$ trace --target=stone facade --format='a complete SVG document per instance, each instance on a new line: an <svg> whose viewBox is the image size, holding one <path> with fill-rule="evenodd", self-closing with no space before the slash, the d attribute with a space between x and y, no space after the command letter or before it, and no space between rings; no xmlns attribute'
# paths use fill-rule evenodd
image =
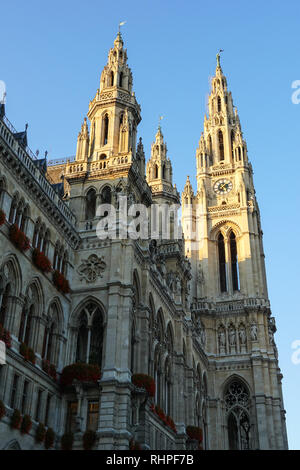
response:
<svg viewBox="0 0 300 470"><path fill-rule="evenodd" d="M118 33L101 76L99 88L89 108L78 136L76 157L47 166L45 160L37 160L28 147L26 131L18 134L6 117L2 105L0 124L0 204L7 218L0 228L0 322L11 334L11 345L6 350L6 364L0 366L0 397L5 407L5 414L0 421L0 449L44 449L44 443L38 443L35 438L39 422L55 431L54 448L60 448L62 435L73 432L73 448L82 449L84 432L89 429L95 431L95 449L129 449L133 441L146 449L195 449L199 444L188 431L189 426L201 428L203 436L201 447L207 449L287 449L287 441L280 372L274 338L276 328L268 299L260 218L247 151L238 116L217 56L217 66L209 101L209 112L196 154L197 172L197 193L193 191L188 177L182 196L184 240L175 238L176 214L170 219L170 238L153 240L119 236L98 238L97 227L105 215L96 209L103 204L111 204L120 215L119 196L125 197L129 210L133 203L141 203L149 213L163 204L170 206L180 205L180 196L172 180L172 167L160 125L151 149L151 157L146 166L142 141L137 142L137 127L141 119L141 110L132 90L133 82L122 37ZM80 362L100 365L100 380L75 380L67 387L61 388L60 377L65 366ZM27 434L11 428L10 423L15 409L32 418L32 426ZM155 397L134 385L131 379L134 374L147 374L155 379ZM12 236L14 224L30 239L30 248L26 249ZM50 272L35 257L47 255L53 268ZM163 215L157 219L158 235L162 234L164 219ZM116 233L120 234L123 228L120 216L116 223ZM162 411L172 419L162 419Z"/></svg>

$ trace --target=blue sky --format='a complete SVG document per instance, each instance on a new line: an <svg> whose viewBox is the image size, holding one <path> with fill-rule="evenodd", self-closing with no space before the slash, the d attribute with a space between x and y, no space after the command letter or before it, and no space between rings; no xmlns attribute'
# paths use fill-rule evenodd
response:
<svg viewBox="0 0 300 470"><path fill-rule="evenodd" d="M299 291L299 190L300 186L299 141L300 106L292 103L292 82L300 79L299 30L300 1L219 1L209 2L190 0L103 1L53 0L49 2L31 1L15 1L0 4L1 32L0 80L4 80L7 87L7 115L18 130L22 130L28 121L29 144L33 151L39 148L41 156L48 149L50 159L69 156L75 153L77 135L86 112L99 84L101 70L106 63L108 50L112 46L120 20L127 20L122 33L128 52L128 61L133 73L135 94L142 108L142 121L139 127L139 135L143 137L147 159L156 130L159 115L165 115L162 125L173 167L173 173L178 189L182 190L188 173L195 188L195 153L203 126L206 96L209 90L209 77L214 73L216 51L223 49L222 66L240 116L242 126L254 172L254 180L261 211L270 299L278 330L275 336L279 351L280 366L284 376L283 385L290 449L300 449L300 409L298 401L300 386L300 365L293 365L291 343L300 338Z"/></svg>

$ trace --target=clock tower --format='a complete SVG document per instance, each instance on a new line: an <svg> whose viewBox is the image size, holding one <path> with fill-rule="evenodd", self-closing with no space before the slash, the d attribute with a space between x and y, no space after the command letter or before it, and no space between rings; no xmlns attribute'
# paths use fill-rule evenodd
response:
<svg viewBox="0 0 300 470"><path fill-rule="evenodd" d="M196 153L197 179L197 192L193 191L189 177L182 194L183 224L185 239L185 254L191 261L193 276L190 288L191 321L205 329L206 337L205 349L210 361L209 369L215 386L208 392L210 404L207 419L210 423L210 429L215 429L216 448L282 449L287 447L284 411L281 388L281 375L277 359L277 350L274 339L276 329L275 320L271 315L267 289L260 214L253 182L253 173L241 127L240 120L220 64L220 55L218 54L215 74L212 80L208 105L209 113L204 119L204 128ZM241 396L248 397L243 404Z"/></svg>

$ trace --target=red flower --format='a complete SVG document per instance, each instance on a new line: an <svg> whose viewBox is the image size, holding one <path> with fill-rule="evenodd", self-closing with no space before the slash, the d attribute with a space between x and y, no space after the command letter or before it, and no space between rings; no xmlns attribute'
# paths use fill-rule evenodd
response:
<svg viewBox="0 0 300 470"><path fill-rule="evenodd" d="M99 380L101 376L99 365L80 363L75 363L64 368L61 375L61 385L64 387L72 384L74 379L78 380L82 382L95 382L95 383Z"/></svg>
<svg viewBox="0 0 300 470"><path fill-rule="evenodd" d="M154 379L150 376L146 374L135 374L133 375L132 376L132 382L136 387L140 388L144 388L151 397L154 397L155 393L155 383Z"/></svg>
<svg viewBox="0 0 300 470"><path fill-rule="evenodd" d="M7 348L10 348L11 346L11 339L10 332L7 330L0 324L0 340L4 342Z"/></svg>
<svg viewBox="0 0 300 470"><path fill-rule="evenodd" d="M53 275L53 282L57 289L66 294L69 293L70 293L71 289L70 288L69 281L65 279L65 277L60 272L56 270Z"/></svg>
<svg viewBox="0 0 300 470"><path fill-rule="evenodd" d="M49 259L46 257L44 253L35 248L32 255L34 264L42 271L45 272L50 272L52 269L51 263Z"/></svg>
<svg viewBox="0 0 300 470"><path fill-rule="evenodd" d="M3 225L6 219L6 215L4 211L0 209L0 226Z"/></svg>
<svg viewBox="0 0 300 470"><path fill-rule="evenodd" d="M203 436L202 429L198 427L192 426L187 426L186 431L187 435L191 438L190 439L198 440L199 444L202 442L203 438Z"/></svg>
<svg viewBox="0 0 300 470"><path fill-rule="evenodd" d="M10 239L14 244L20 251L25 251L29 249L30 247L30 241L26 235L22 232L16 224L14 224L10 226L10 228L9 235Z"/></svg>

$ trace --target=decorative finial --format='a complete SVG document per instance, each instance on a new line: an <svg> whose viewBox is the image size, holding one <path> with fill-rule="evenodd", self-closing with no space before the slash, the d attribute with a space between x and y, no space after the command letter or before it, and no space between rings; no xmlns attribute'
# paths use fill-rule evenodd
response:
<svg viewBox="0 0 300 470"><path fill-rule="evenodd" d="M25 126L25 131L27 131L28 127L28 123L26 123Z"/></svg>
<svg viewBox="0 0 300 470"><path fill-rule="evenodd" d="M47 149L45 152L45 159L47 157L48 153Z"/></svg>
<svg viewBox="0 0 300 470"><path fill-rule="evenodd" d="M36 151L36 155L38 158L39 153L39 149L37 149Z"/></svg>
<svg viewBox="0 0 300 470"><path fill-rule="evenodd" d="M126 22L127 21L123 21L119 23L118 33L120 36L121 32L120 27L124 25Z"/></svg>
<svg viewBox="0 0 300 470"><path fill-rule="evenodd" d="M220 67L220 53L224 52L224 50L220 49L216 56L217 60L217 66Z"/></svg>
<svg viewBox="0 0 300 470"><path fill-rule="evenodd" d="M165 117L163 116L159 116L158 129L161 130L161 120Z"/></svg>

